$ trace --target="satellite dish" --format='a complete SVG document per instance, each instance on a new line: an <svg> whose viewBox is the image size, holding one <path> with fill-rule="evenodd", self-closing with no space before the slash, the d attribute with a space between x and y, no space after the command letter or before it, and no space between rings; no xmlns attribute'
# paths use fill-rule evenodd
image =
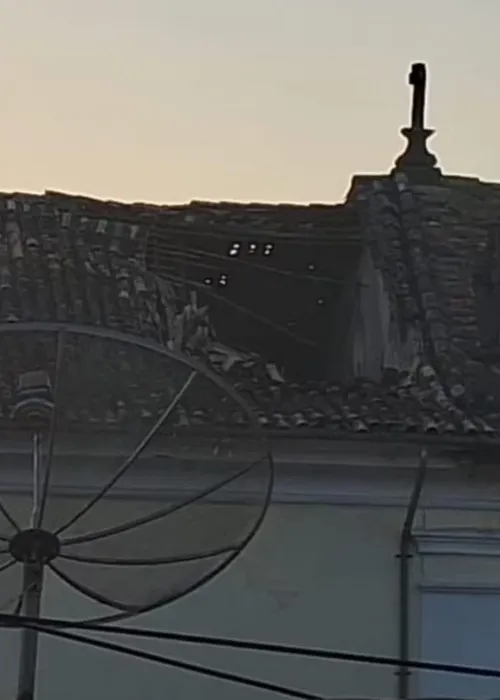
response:
<svg viewBox="0 0 500 700"><path fill-rule="evenodd" d="M0 467L15 456L17 481L0 503L0 609L13 608L29 617L39 617L45 571L49 570L70 587L96 604L95 620L107 621L133 616L164 605L197 588L228 566L256 534L271 499L273 469L266 437L248 403L219 376L206 367L155 342L121 332L49 322L0 324L0 428L3 434ZM36 657L36 631L24 630L19 697L32 697ZM20 483L31 484L29 493L19 494ZM235 426L234 436L227 429L228 421Z"/></svg>

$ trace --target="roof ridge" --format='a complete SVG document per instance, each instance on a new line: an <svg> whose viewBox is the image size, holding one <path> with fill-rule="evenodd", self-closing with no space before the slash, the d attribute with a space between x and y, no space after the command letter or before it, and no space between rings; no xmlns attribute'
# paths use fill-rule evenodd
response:
<svg viewBox="0 0 500 700"><path fill-rule="evenodd" d="M449 340L446 322L439 305L439 292L429 262L430 251L426 237L426 233L421 214L421 204L412 187L398 178L398 182L392 184L392 192L400 214L401 230L401 242L405 255L409 281L418 309L423 334L424 346L429 360L436 368L438 372L442 371L441 359L449 350Z"/></svg>

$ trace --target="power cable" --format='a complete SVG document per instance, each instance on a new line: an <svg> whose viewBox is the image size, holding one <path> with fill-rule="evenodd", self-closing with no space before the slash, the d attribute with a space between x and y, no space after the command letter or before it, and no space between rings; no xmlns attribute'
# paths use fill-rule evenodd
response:
<svg viewBox="0 0 500 700"><path fill-rule="evenodd" d="M495 669L465 665L413 660L402 663L398 658L394 657L343 651L334 651L323 649L262 642L179 633L161 632L149 629L135 628L109 624L105 625L87 622L74 622L51 618L30 618L4 614L0 614L0 627L17 627L37 625L46 629L58 630L71 628L92 632L115 634L138 638L145 638L189 644L229 648L260 652L304 657L332 661L341 661L365 664L397 667L404 666L410 668L464 675L500 678L500 669Z"/></svg>
<svg viewBox="0 0 500 700"><path fill-rule="evenodd" d="M75 642L81 643L98 648L124 654L136 658L221 680L262 690L301 700L326 700L326 696L321 696L280 685L240 675L161 655L132 648L119 644L92 639L84 636L58 630L50 629L50 625L24 622L24 626L42 633Z"/></svg>
<svg viewBox="0 0 500 700"><path fill-rule="evenodd" d="M279 332L292 338L298 343L312 347L318 348L319 344L294 332L247 308L221 295L214 292L205 284L191 280L187 280L167 272L161 274L161 278L181 286L190 286L201 291L211 297L267 326Z"/></svg>
<svg viewBox="0 0 500 700"><path fill-rule="evenodd" d="M0 613L3 613L15 603L15 606L13 615L18 616L21 612L25 595L29 592L35 587L34 584L31 584L21 592L9 598L4 602L0 608Z"/></svg>
<svg viewBox="0 0 500 700"><path fill-rule="evenodd" d="M199 249L182 250L181 248L162 246L161 251L164 255L168 253L173 256L172 264L163 263L153 254L154 263L147 266L153 273L164 279L177 284L182 287L189 286L198 289L209 296L230 306L279 332L287 335L303 345L318 346L315 342L298 334L266 317L259 314L245 306L240 305L224 296L212 291L206 283L202 283L188 278L184 275L178 276L169 270L175 269L175 261L180 259L196 267L207 270L214 270L221 273L224 271L219 267L193 258L194 254L219 259L227 263L228 259L224 256L213 253L209 253ZM301 274L268 266L261 265L234 257L230 261L249 266L261 271L265 271L283 275L293 278L337 285L340 281L332 278Z"/></svg>
<svg viewBox="0 0 500 700"><path fill-rule="evenodd" d="M170 236L177 238L181 236L190 236L212 238L221 240L225 242L242 242L242 238L247 242L259 242L276 244L284 242L305 246L318 245L330 246L334 243L345 245L360 245L361 239L359 232L352 228L342 227L332 228L331 232L324 234L299 233L271 230L252 230L246 227L237 227L227 226L208 229L208 227L198 228L191 226L170 223L166 225L156 223L150 226L151 233L166 238ZM117 220L123 221L122 217L116 216ZM338 234L343 229L343 235Z"/></svg>
<svg viewBox="0 0 500 700"><path fill-rule="evenodd" d="M359 245L361 237L359 224L352 209L353 216L339 225L335 226L335 212L346 205L318 204L290 205L294 209L329 209L330 231L314 233L309 230L303 233L290 230L285 231L268 228L253 228L246 224L229 224L210 221L191 222L187 223L172 221L172 216L184 214L184 216L196 215L204 211L203 201L198 207L196 201L177 207L173 205L144 205L140 203L126 203L96 200L82 201L76 196L66 195L56 192L46 191L37 204L43 206L46 200L61 212L65 211L90 220L98 220L104 218L126 224L143 226L156 235L193 236L201 236L226 240L242 237L248 241L261 241L265 243L283 241L289 241L304 245L331 245L333 241L347 245ZM274 212L278 212L284 206L277 204L263 205ZM252 211L252 206L236 205L244 211ZM277 225L283 225L284 221L278 217Z"/></svg>
<svg viewBox="0 0 500 700"><path fill-rule="evenodd" d="M219 266L211 266L207 263L203 263L199 258L205 257L222 261L228 264L235 264L253 268L260 271L273 273L291 278L333 284L338 284L342 282L340 279L324 276L312 275L304 273L298 273L293 271L277 268L273 266L263 265L250 260L243 259L238 256L227 256L198 249L189 247L187 250L162 242L152 255L153 259L157 260L158 252L161 256L173 254L180 257L184 256L190 258L195 256L196 262L191 262L191 264L211 269L215 269L223 272Z"/></svg>

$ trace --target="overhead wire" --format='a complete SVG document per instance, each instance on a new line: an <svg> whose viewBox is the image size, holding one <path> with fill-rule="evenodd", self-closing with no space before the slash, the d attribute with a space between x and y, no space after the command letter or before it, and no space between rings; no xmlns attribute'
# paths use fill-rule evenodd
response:
<svg viewBox="0 0 500 700"><path fill-rule="evenodd" d="M15 603L14 611L12 614L16 616L19 616L22 610L23 605L24 601L26 595L36 587L37 583L32 583L19 593L11 597L4 602L0 608L0 614L5 613L8 608Z"/></svg>
<svg viewBox="0 0 500 700"><path fill-rule="evenodd" d="M260 264L253 261L243 259L237 255L231 256L226 256L191 247L187 249L166 244L162 242L158 247L160 255L173 254L180 257L185 256L189 258L196 256L192 264L201 267L209 267L208 263L204 263L199 260L200 257L206 257L216 260L220 260L226 263L239 265L252 268L263 272L267 272L295 279L300 279L331 284L339 284L341 280L325 276L313 275L278 268L273 266ZM158 260L158 254L156 251L151 256L154 260ZM216 269L225 272L216 266L210 269Z"/></svg>
<svg viewBox="0 0 500 700"><path fill-rule="evenodd" d="M359 245L361 240L359 232L352 227L344 227L345 235L339 235L339 227L332 228L332 233L315 235L308 231L304 233L278 231L274 230L250 230L246 227L225 226L215 230L206 226L202 228L169 223L167 226L157 225L150 226L150 233L159 237L203 237L217 239L227 242L233 240L237 242L253 242L272 243L285 242L308 246L314 245L323 246L331 246L333 242L344 245Z"/></svg>
<svg viewBox="0 0 500 700"><path fill-rule="evenodd" d="M129 647L123 645L90 638L61 630L53 629L49 626L33 622L28 623L24 622L24 626L42 633L66 640L85 644L89 646L119 653L132 657L213 678L266 691L301 700L327 700L326 697L277 684L252 678L251 677L220 670L170 657Z"/></svg>
<svg viewBox="0 0 500 700"><path fill-rule="evenodd" d="M358 221L353 217L340 225L332 226L330 231L316 234L309 230L305 233L297 232L296 222L291 230L286 231L260 228L253 229L247 225L230 224L214 225L214 221L196 223L192 221L181 223L172 221L172 216L185 214L186 218L204 211L204 203L192 202L186 205L175 206L149 205L144 206L143 203L120 203L109 201L78 202L78 198L47 190L42 197L54 200L55 205L60 212L67 211L90 220L110 219L124 224L141 225L158 235L171 235L202 236L221 239L227 241L229 237L268 242L272 239L276 240L291 241L306 245L311 241L320 245L331 245L333 236L337 242L349 245L359 243L360 238ZM336 213L336 209L345 208L345 205L325 204L298 205L300 208L327 209ZM269 208L277 210L283 205L270 204ZM251 210L253 205L243 205L243 209ZM68 198L72 201L69 207L64 200ZM330 214L327 219L332 223L332 218Z"/></svg>
<svg viewBox="0 0 500 700"><path fill-rule="evenodd" d="M306 338L275 322L221 295L214 292L205 284L191 280L187 280L179 276L174 275L166 271L162 276L162 279L169 281L182 286L186 285L202 291L209 296L252 318L265 325L292 338L301 344L317 348L319 347L318 343Z"/></svg>
<svg viewBox="0 0 500 700"><path fill-rule="evenodd" d="M298 334L283 326L253 311L247 307L240 305L224 296L216 293L209 289L207 284L187 278L185 274L185 262L188 261L190 265L204 269L225 272L217 266L212 266L202 261L199 257L205 257L246 266L262 271L269 272L297 279L307 280L335 285L339 283L337 279L321 276L298 273L241 259L237 256L225 256L195 248L180 246L176 246L173 241L171 245L162 242L157 248L161 255L174 255L177 261L181 258L183 274L177 276L169 270L169 265L165 263L162 271L158 268L158 274L165 279L174 282L182 286L190 286L201 290L208 295L220 301L266 325L280 332L288 335L298 342L312 346L317 346L315 342ZM150 270L156 265L160 268L161 263L155 250L151 255L152 263Z"/></svg>
<svg viewBox="0 0 500 700"><path fill-rule="evenodd" d="M4 613L15 603L14 615L19 615L21 611L23 602L24 596L27 591L22 592L8 598L5 602L3 602L0 608L0 613Z"/></svg>
<svg viewBox="0 0 500 700"><path fill-rule="evenodd" d="M53 618L38 618L20 617L0 613L0 627L8 627L37 626L44 630L59 632L68 629L74 629L92 632L121 635L136 638L144 638L162 641L236 649L280 655L285 655L329 661L340 661L372 665L399 667L403 664L398 657L360 653L356 652L330 650L322 648L308 647L210 636L158 631L150 629L136 628L110 624L102 624L89 622L69 621ZM500 678L500 669L496 669L459 664L445 663L430 661L409 660L404 662L405 667L423 670L482 677Z"/></svg>

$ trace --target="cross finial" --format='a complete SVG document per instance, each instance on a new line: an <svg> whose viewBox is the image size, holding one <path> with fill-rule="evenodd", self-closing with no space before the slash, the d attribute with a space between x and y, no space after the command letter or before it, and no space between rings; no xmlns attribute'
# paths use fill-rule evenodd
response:
<svg viewBox="0 0 500 700"><path fill-rule="evenodd" d="M408 141L406 150L396 161L395 172L402 172L415 181L427 182L440 177L440 171L436 166L437 160L435 156L428 151L426 141L433 134L433 130L425 128L426 67L424 63L413 63L409 77L409 84L413 88L411 112L411 124L409 128L404 128L401 133Z"/></svg>
<svg viewBox="0 0 500 700"><path fill-rule="evenodd" d="M411 129L424 129L426 80L426 66L422 63L415 63L412 66L409 76L409 83L413 88L412 108L411 117Z"/></svg>

